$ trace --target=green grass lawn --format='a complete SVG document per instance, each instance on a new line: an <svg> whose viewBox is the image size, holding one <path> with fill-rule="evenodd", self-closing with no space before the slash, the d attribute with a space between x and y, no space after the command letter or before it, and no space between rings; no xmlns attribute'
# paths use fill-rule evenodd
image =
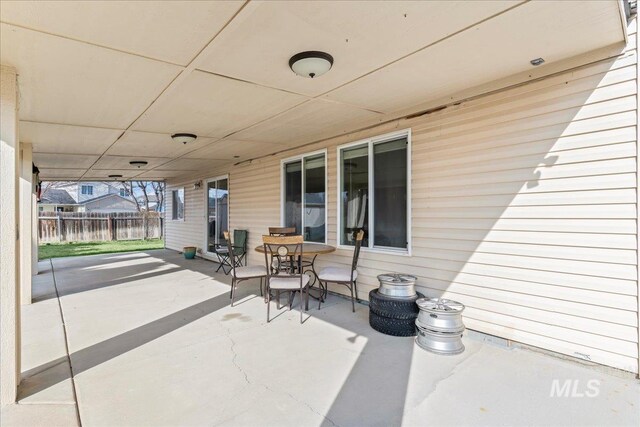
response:
<svg viewBox="0 0 640 427"><path fill-rule="evenodd" d="M39 259L42 260L51 258L90 255L112 253L134 251L138 251L164 248L164 241L161 239L153 239L151 240L121 241L93 242L63 243L59 244L47 244L39 246Z"/></svg>

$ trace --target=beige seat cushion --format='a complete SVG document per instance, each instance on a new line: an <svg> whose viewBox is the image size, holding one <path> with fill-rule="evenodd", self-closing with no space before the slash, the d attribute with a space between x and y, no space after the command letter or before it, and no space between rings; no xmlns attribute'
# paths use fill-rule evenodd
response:
<svg viewBox="0 0 640 427"><path fill-rule="evenodd" d="M300 277L287 277L290 275L282 274L281 275L271 276L269 286L273 289L285 290L298 289L300 288ZM309 282L311 277L306 274L302 274L302 286L305 287Z"/></svg>
<svg viewBox="0 0 640 427"><path fill-rule="evenodd" d="M318 278L323 281L336 282L351 282L351 269L346 267L324 267L318 274ZM359 272L354 271L353 279L356 280Z"/></svg>
<svg viewBox="0 0 640 427"><path fill-rule="evenodd" d="M265 266L244 266L240 267L236 267L233 271L232 269L232 274L235 278L242 279L267 276L266 270Z"/></svg>

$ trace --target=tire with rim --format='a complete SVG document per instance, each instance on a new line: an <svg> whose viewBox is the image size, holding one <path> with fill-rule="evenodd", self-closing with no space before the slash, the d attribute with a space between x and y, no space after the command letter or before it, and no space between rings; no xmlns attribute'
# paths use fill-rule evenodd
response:
<svg viewBox="0 0 640 427"><path fill-rule="evenodd" d="M409 299L402 299L392 298L379 294L376 289L370 291L369 296L369 304L370 310L380 316L395 319L410 319L415 320L419 313L419 308L416 303L417 298L424 298L423 294L417 293L416 297Z"/></svg>
<svg viewBox="0 0 640 427"><path fill-rule="evenodd" d="M384 334L394 336L416 336L416 328L414 319L396 319L384 317L370 311L369 314L369 323L372 328Z"/></svg>

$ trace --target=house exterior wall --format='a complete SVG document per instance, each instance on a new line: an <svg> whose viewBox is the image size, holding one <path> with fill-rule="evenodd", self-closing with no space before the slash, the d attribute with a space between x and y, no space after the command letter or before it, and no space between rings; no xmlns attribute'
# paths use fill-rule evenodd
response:
<svg viewBox="0 0 640 427"><path fill-rule="evenodd" d="M79 211L79 206L75 205L63 205L43 203L37 203L38 208L40 212L56 212L60 208L64 212L74 212Z"/></svg>
<svg viewBox="0 0 640 427"><path fill-rule="evenodd" d="M80 203L84 201L108 194L119 194L119 189L107 183L101 182L80 182L76 183L72 183L71 187L68 191L73 195L75 195L75 199ZM90 195L86 194L82 194L81 187L84 185L89 185L93 186L93 193Z"/></svg>
<svg viewBox="0 0 640 427"><path fill-rule="evenodd" d="M101 213L124 212L137 212L137 207L135 202L123 198L114 194L113 196L91 202L87 202L84 207L84 211L89 212Z"/></svg>
<svg viewBox="0 0 640 427"><path fill-rule="evenodd" d="M205 204L206 190L204 185L199 189L193 189L194 179L183 181L174 181L171 185L167 182L166 195L166 211L167 213L165 223L165 247L181 251L184 246L194 246L204 250L206 237L206 209ZM173 207L172 202L171 191L176 190L184 187L185 193L184 207L184 220L173 220L171 215Z"/></svg>
<svg viewBox="0 0 640 427"><path fill-rule="evenodd" d="M467 328L632 372L638 372L638 347L637 122L638 108L637 39L635 22L630 28L629 44L619 56L479 97L421 117L401 120L223 170L211 170L210 176L229 173L230 229L249 229L249 247L257 246L268 227L281 224L281 159L327 148L328 244L336 245L337 145L410 127L412 135L412 196L412 256L385 254L363 250L359 265L358 298L366 299L370 290L378 286L376 275L393 270L417 275L419 291L429 296L442 296L463 302L467 307L464 318ZM185 221L166 221L166 247L180 251L185 244L202 247L205 234L204 189L193 190L194 179L168 181L167 190L185 187ZM350 264L351 251L342 249L319 258L321 264ZM262 257L251 249L249 263L262 263Z"/></svg>

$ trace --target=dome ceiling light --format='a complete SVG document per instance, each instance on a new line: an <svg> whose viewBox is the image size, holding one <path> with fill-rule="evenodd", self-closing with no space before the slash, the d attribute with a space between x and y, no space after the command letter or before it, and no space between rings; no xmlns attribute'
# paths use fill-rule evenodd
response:
<svg viewBox="0 0 640 427"><path fill-rule="evenodd" d="M289 61L290 68L298 75L303 77L312 78L318 77L330 70L333 64L333 57L328 53L317 51L305 51L292 56Z"/></svg>
<svg viewBox="0 0 640 427"><path fill-rule="evenodd" d="M186 145L187 143L191 143L195 141L197 139L197 135L189 133L177 133L170 136L175 141Z"/></svg>
<svg viewBox="0 0 640 427"><path fill-rule="evenodd" d="M131 166L137 166L139 169L141 166L145 166L149 163L146 161L131 161L129 162Z"/></svg>

